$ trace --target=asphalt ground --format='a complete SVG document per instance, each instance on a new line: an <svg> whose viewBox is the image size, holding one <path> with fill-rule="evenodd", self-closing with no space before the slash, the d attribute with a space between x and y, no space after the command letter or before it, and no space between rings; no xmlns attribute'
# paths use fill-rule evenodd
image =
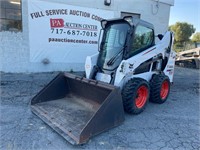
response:
<svg viewBox="0 0 200 150"><path fill-rule="evenodd" d="M31 112L30 107L30 100L50 81L57 75L57 72L53 73L18 74L1 73L1 83L0 128L0 149L5 150L26 150L30 149L47 150L85 149L129 149L144 150L148 149L155 150L161 150L165 149L168 150L179 149L181 150L200 149L200 88L199 84L200 80L200 70L192 69L176 67L173 86L171 87L171 91L168 100L162 105L150 103L142 114L133 116L125 113L125 121L122 125L94 137L86 144L78 146L74 146L69 143Z"/></svg>

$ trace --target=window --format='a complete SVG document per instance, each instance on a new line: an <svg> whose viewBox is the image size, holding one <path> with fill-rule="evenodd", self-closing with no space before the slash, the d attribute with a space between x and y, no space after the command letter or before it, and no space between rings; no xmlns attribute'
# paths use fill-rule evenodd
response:
<svg viewBox="0 0 200 150"><path fill-rule="evenodd" d="M22 29L22 25L21 8L21 1L19 0L1 0L0 3L0 31L21 31Z"/></svg>
<svg viewBox="0 0 200 150"><path fill-rule="evenodd" d="M131 56L141 51L150 47L154 44L154 37L153 30L144 26L140 25L138 25L135 30L135 34L134 36L130 54Z"/></svg>
<svg viewBox="0 0 200 150"><path fill-rule="evenodd" d="M106 35L107 39L106 40L108 48L109 47L120 47L124 46L126 32L122 31L118 29L112 28L114 29L110 29L108 33L107 31L107 37Z"/></svg>
<svg viewBox="0 0 200 150"><path fill-rule="evenodd" d="M128 30L130 29L130 25L127 22L123 21L122 22L111 24L113 23L108 23L104 31L104 36L102 40L100 54L99 52L98 60L97 64L99 68L107 70L112 70L116 69L121 62L122 58L123 51L125 44Z"/></svg>

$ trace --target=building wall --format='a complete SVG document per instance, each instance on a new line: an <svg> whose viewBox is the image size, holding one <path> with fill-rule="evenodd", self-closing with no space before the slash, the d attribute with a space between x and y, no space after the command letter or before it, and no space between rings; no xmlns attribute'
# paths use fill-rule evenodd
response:
<svg viewBox="0 0 200 150"><path fill-rule="evenodd" d="M27 0L22 0L22 9L23 31L18 33L10 32L0 32L0 38L1 42L0 47L0 71L7 72L38 72L61 71L67 71L71 70L78 71L84 70L84 63L71 63L73 64L65 63L51 63L47 65L40 63L31 63L29 60L30 53L29 50L29 42L28 35L29 31L28 26L28 7ZM66 0L47 0L49 1L68 4L94 8L94 6L99 9L112 10L115 12L115 17L120 17L122 12L136 13L139 14L141 19L148 21L154 24L156 34L165 32L167 30L168 26L169 19L170 7L175 2L172 0L160 1L159 5L156 0L115 0L111 0L111 6L104 6L104 0L92 1L94 0L85 0L84 2L81 0L68 0L66 3Z"/></svg>

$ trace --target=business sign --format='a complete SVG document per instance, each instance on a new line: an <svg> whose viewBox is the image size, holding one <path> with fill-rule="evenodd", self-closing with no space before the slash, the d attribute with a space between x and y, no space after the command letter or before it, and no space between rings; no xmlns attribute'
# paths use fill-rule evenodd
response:
<svg viewBox="0 0 200 150"><path fill-rule="evenodd" d="M98 49L98 41L101 27L100 22L103 19L114 18L114 12L100 9L88 8L68 5L61 3L53 3L44 1L30 0L28 2L29 31L30 58L30 62L40 62L46 58L50 60L50 62L76 63L83 63L87 55L90 55L96 53Z"/></svg>

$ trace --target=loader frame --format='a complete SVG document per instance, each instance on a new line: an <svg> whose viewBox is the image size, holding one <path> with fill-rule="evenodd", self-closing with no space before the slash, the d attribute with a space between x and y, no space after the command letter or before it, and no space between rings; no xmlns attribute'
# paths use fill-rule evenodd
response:
<svg viewBox="0 0 200 150"><path fill-rule="evenodd" d="M173 78L175 58L175 53L172 49L173 41L173 32L166 32L164 35L160 36L160 40L156 45L155 42L153 25L149 23L139 19L131 17L125 17L120 19L110 20L101 20L102 28L118 29L118 42L122 47L118 47L118 51L114 53L115 47L111 48L111 54L108 58L102 59L101 58L103 50L101 49L104 47L105 53L108 52L105 45L105 41L101 42L99 53L86 57L85 68L86 77L80 77L67 73L61 73L57 76L31 100L31 110L46 123L69 142L72 144L82 144L87 142L91 137L109 129L120 125L124 120L124 110L129 113L138 114L143 111L149 99L153 102L160 103L160 104L165 102L169 94L170 86L170 82L173 82ZM131 48L131 42L136 36L137 26L141 26L146 28L152 30L153 34L153 38L150 44L131 55L129 55ZM107 34L111 36L111 30L104 34L104 41ZM99 61L103 60L101 65L99 65ZM119 39L124 36L123 41ZM124 33L120 34L121 29ZM111 25L117 25L112 28Z"/></svg>

